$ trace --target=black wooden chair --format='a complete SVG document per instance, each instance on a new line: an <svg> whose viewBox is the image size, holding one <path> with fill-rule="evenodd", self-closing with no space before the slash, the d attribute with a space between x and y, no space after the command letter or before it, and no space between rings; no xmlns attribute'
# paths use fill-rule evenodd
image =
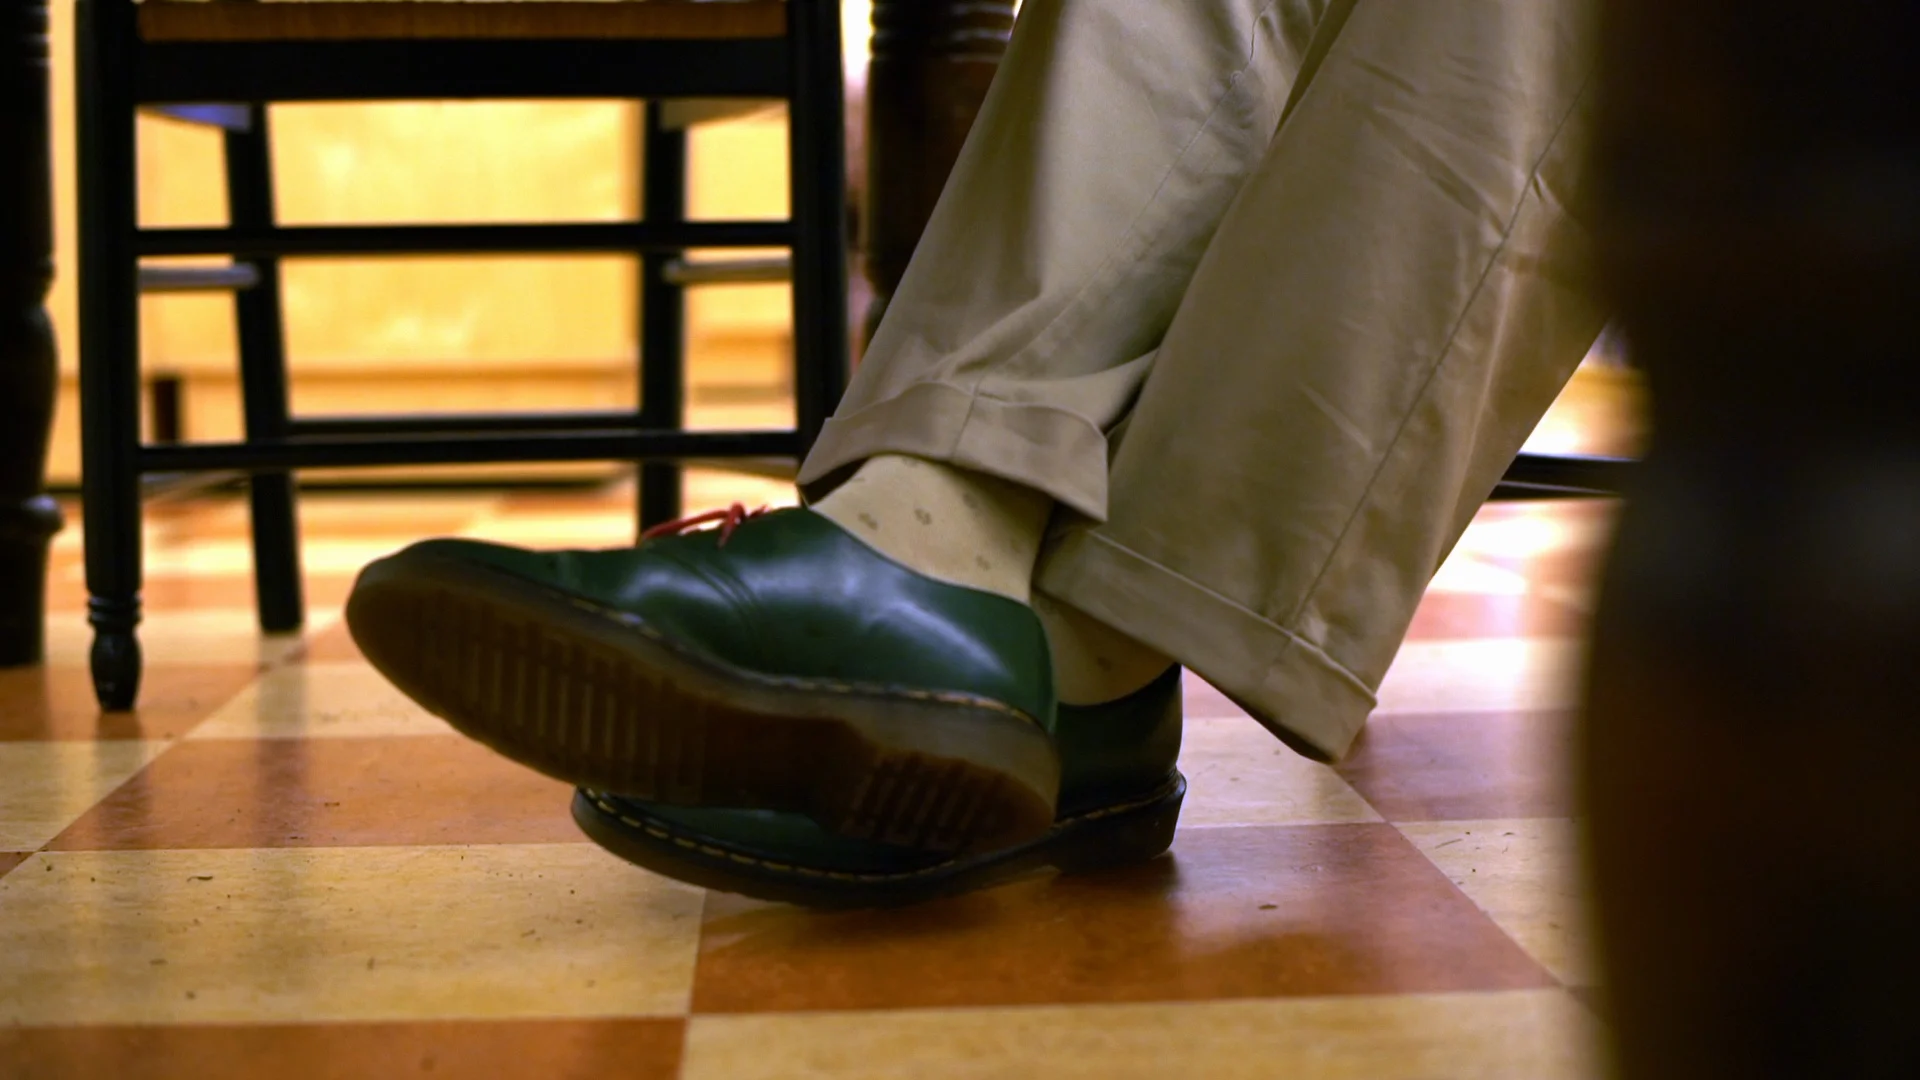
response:
<svg viewBox="0 0 1920 1080"><path fill-rule="evenodd" d="M1585 455L1525 453L1518 455L1491 496L1489 501L1519 501L1568 498L1617 497L1625 491L1629 478L1636 469L1636 462L1630 459Z"/></svg>
<svg viewBox="0 0 1920 1080"><path fill-rule="evenodd" d="M837 0L620 0L499 3L309 0L297 3L78 0L81 370L86 560L94 685L103 708L130 708L139 688L142 499L156 491L237 474L250 476L256 588L262 630L289 631L304 621L293 470L318 467L620 460L641 461L640 525L678 516L680 460L801 457L843 392L847 366L844 108L839 12ZM641 257L640 403L630 411L332 418L290 415L278 266L283 257L463 253L633 253ZM643 219L632 223L315 227L276 224L265 103L283 101L573 97L645 100ZM690 432L683 429L683 288L707 280L750 280L789 270L793 284L795 427L789 430ZM227 289L235 295L245 436L238 443L142 443L138 311L141 291ZM685 221L686 132L668 114L668 102L786 100L790 115L791 219L771 221ZM223 128L231 221L226 228L141 228L136 218L135 117L144 108ZM687 263L687 249L787 247L785 265ZM229 255L229 265L207 269L141 267L144 257Z"/></svg>
<svg viewBox="0 0 1920 1080"><path fill-rule="evenodd" d="M1548 455L1523 453L1516 458L1491 497L1493 501L1508 501L1580 497L1619 496L1637 467L1633 461L1623 458L1583 455ZM1628 347L1617 327L1609 325L1596 347L1597 353L1611 364L1624 366L1627 362Z"/></svg>

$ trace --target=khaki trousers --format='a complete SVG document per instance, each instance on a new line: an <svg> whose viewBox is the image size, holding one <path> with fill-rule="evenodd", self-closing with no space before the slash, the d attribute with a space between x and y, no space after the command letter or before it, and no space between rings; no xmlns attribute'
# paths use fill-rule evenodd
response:
<svg viewBox="0 0 1920 1080"><path fill-rule="evenodd" d="M815 497L861 460L881 452L914 455L1004 477L1051 494L1062 506L1035 579L1040 590L1172 657L1219 687L1293 746L1321 759L1341 756L1361 728L1430 578L1599 333L1604 318L1591 299L1578 183L1590 109L1591 13L1581 0L1027 0L1007 56L923 241L844 400L800 474Z"/></svg>

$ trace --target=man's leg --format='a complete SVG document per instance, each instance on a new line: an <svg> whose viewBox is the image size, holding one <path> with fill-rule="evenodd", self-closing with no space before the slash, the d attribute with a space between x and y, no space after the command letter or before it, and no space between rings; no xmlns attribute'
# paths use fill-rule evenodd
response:
<svg viewBox="0 0 1920 1080"><path fill-rule="evenodd" d="M820 512L888 555L935 577L1034 603L1047 627L1061 701L1088 705L1122 697L1152 682L1172 661L1029 591L1031 575L1054 500L1096 515L1104 505L1108 430L1125 414L1220 220L1245 179L1262 160L1319 32L1345 18L1352 0L1200 0L1179 4L1076 5L1035 0L1023 10L1010 51L913 263L844 402L803 472ZM843 466L867 462L848 480Z"/></svg>
<svg viewBox="0 0 1920 1080"><path fill-rule="evenodd" d="M1038 589L1201 672L1303 753L1337 758L1359 730L1430 578L1598 333L1603 321L1590 300L1577 184L1587 123L1591 43L1586 4L1572 0L1465 0L1440 5L1361 1L1320 51L1271 148L1220 228L1166 336L1116 448L1104 523L1065 522L1039 564Z"/></svg>

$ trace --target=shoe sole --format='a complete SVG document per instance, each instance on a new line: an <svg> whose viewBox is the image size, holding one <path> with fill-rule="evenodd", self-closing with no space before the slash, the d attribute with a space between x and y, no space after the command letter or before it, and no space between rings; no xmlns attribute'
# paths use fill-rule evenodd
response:
<svg viewBox="0 0 1920 1080"><path fill-rule="evenodd" d="M520 763L577 786L668 805L780 810L805 814L833 833L936 853L988 852L1029 841L1052 828L1060 765L1050 738L1036 721L998 702L972 695L769 676L741 669L679 645L638 618L488 567L404 552L364 570L345 609L349 630L371 664L408 696L464 734Z"/></svg>
<svg viewBox="0 0 1920 1080"><path fill-rule="evenodd" d="M1176 772L1163 787L1144 796L1056 822L1045 835L1027 843L989 853L952 859L899 873L854 873L762 858L718 845L710 838L645 814L643 808L616 805L600 792L577 791L571 808L576 822L591 839L614 854L649 871L709 889L763 900L819 908L874 908L907 905L973 891L1050 866L1072 874L1146 863L1171 847L1187 784Z"/></svg>

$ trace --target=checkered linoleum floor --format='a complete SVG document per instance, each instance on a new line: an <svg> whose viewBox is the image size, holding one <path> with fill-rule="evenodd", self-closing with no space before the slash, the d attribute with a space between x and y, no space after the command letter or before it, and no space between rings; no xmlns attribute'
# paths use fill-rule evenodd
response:
<svg viewBox="0 0 1920 1080"><path fill-rule="evenodd" d="M423 535L463 534L537 545L614 545L630 538L630 490L578 494L305 497L302 511L312 619L305 635L263 640L253 632L244 504L230 499L159 508L149 513L148 672L138 713L99 717L88 686L79 536L72 528L57 542L49 665L0 673L0 1078L481 1077L787 1078L1567 1078L1601 1072L1564 758L1591 572L1612 511L1606 504L1489 507L1436 580L1359 749L1336 770L1298 760L1210 688L1190 679L1185 767L1193 786L1173 856L1142 867L1078 878L1040 877L904 912L821 915L709 894L646 874L585 843L567 817L567 790L460 739L388 688L359 658L337 616L353 574L365 561ZM782 500L778 485L706 473L691 482L689 506Z"/></svg>

